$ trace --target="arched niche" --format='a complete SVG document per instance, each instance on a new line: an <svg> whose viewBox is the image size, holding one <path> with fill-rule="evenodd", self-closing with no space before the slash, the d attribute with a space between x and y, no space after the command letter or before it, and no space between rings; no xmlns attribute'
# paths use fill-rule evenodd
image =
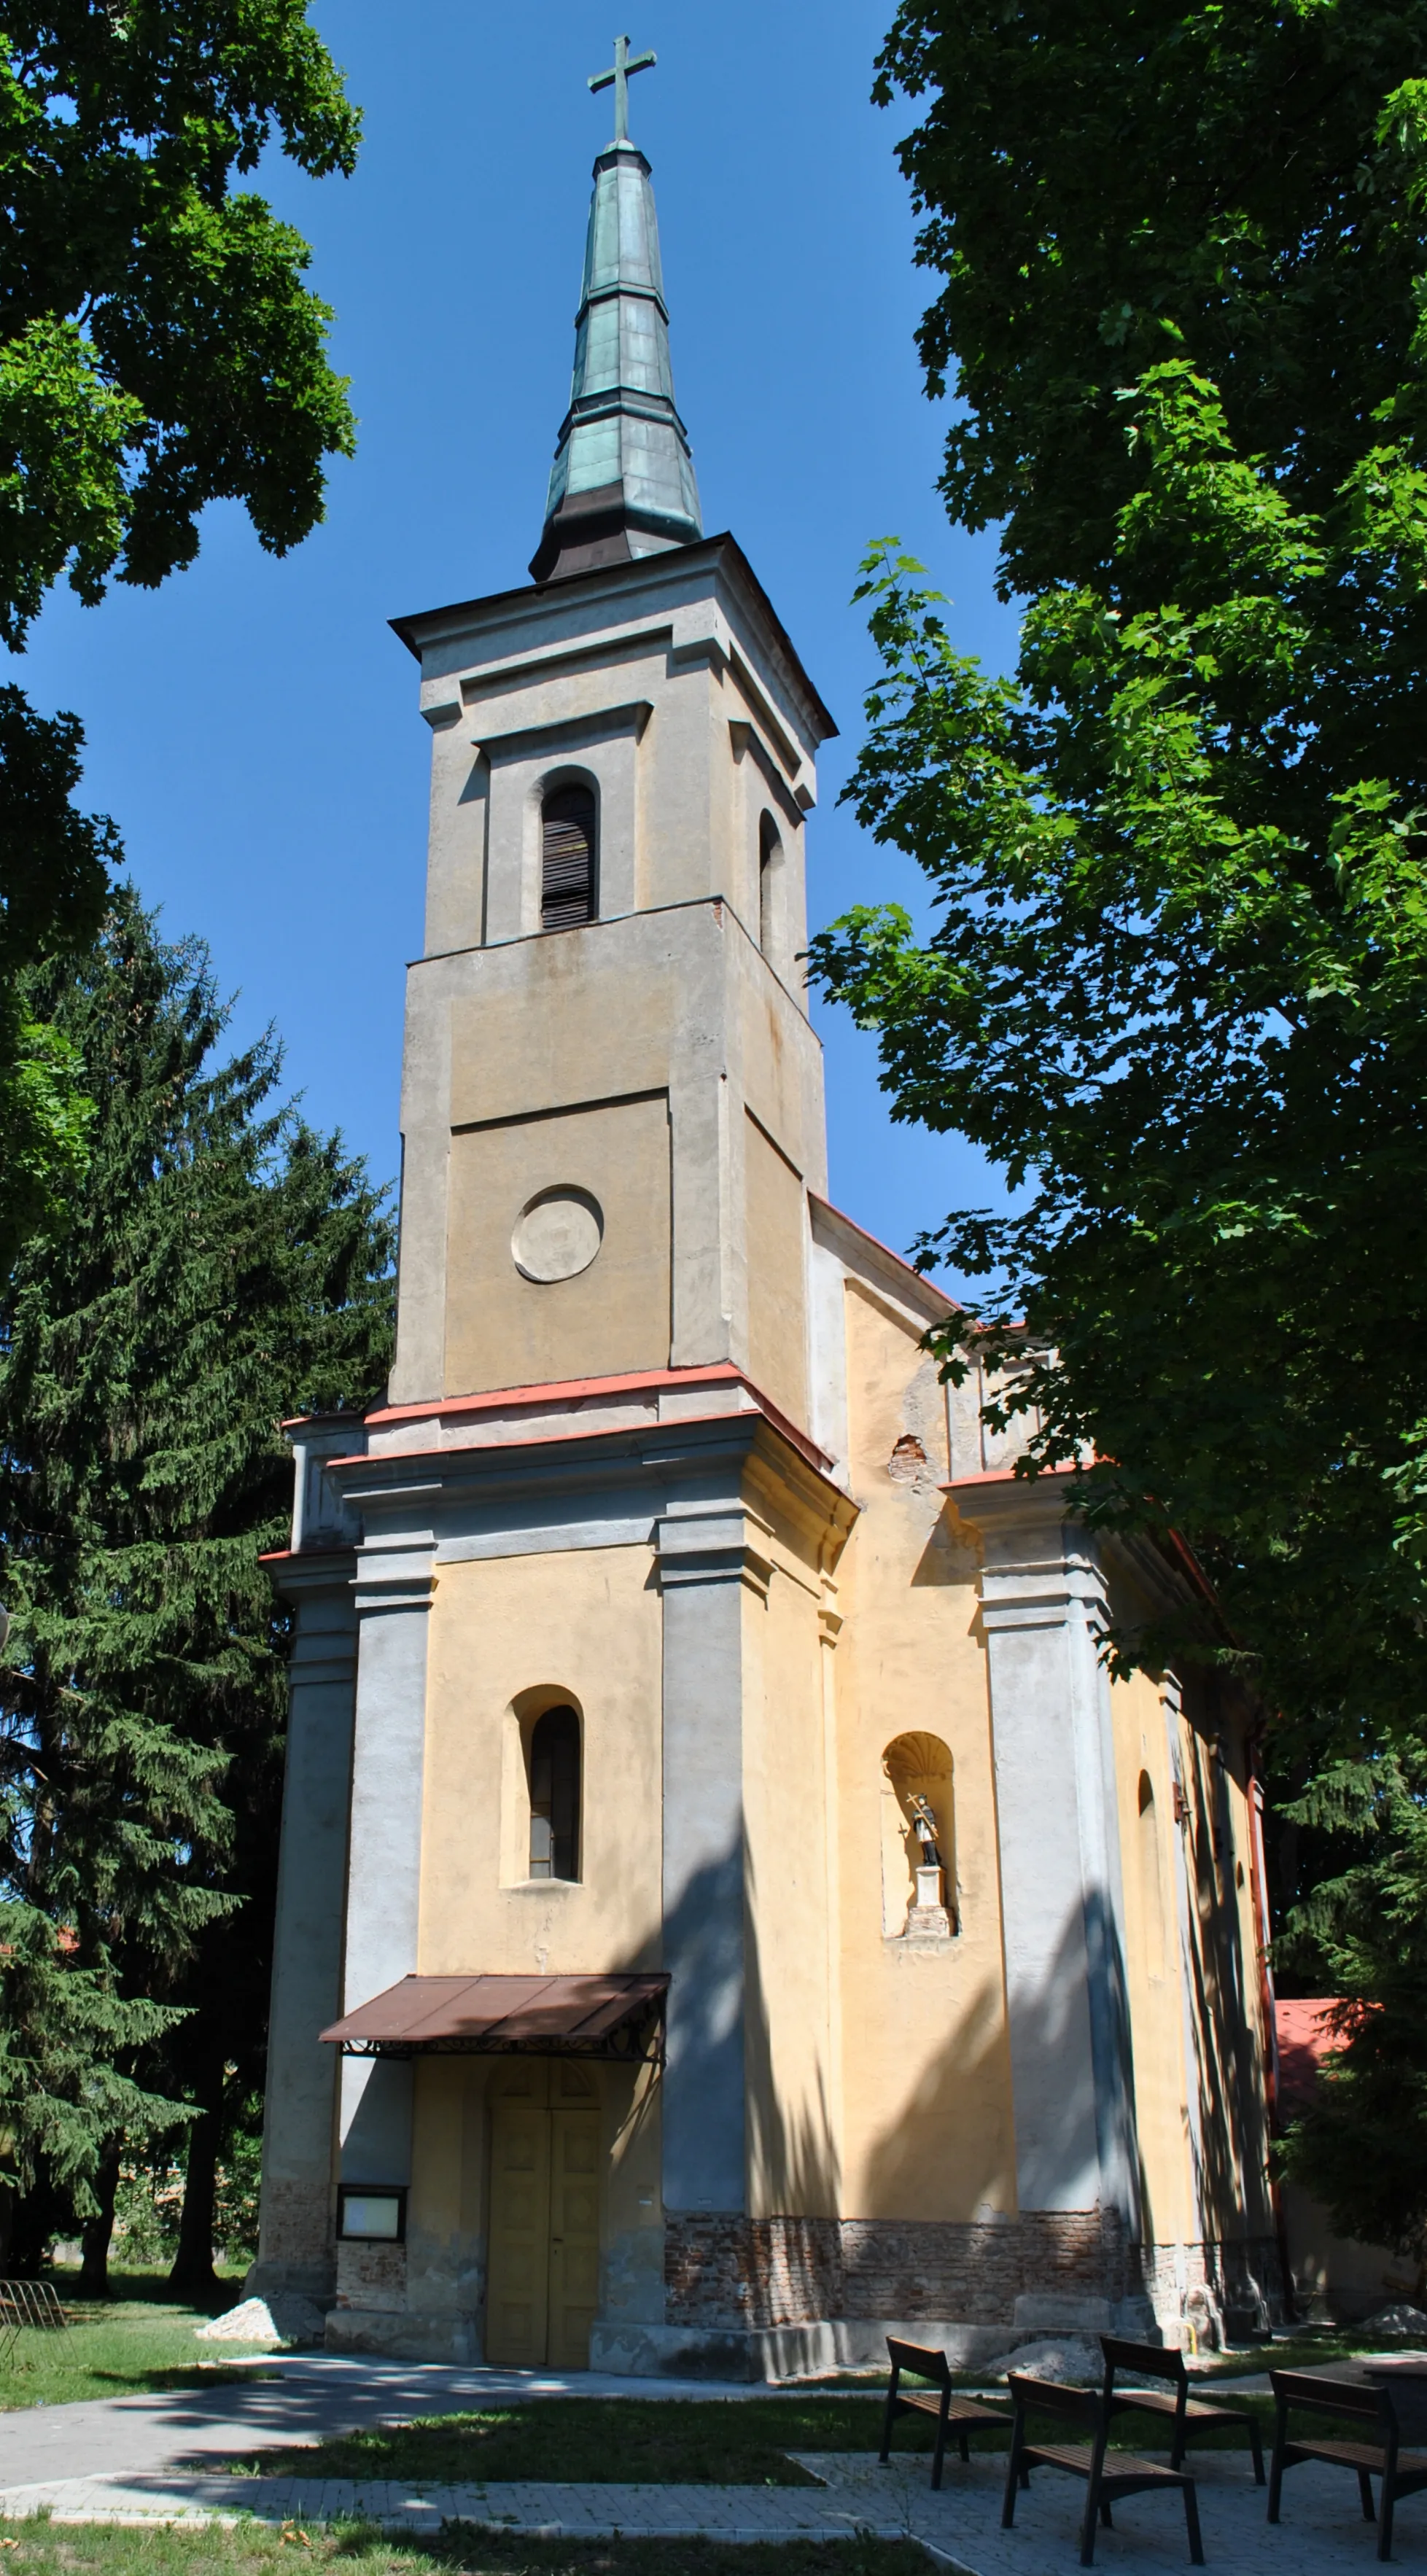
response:
<svg viewBox="0 0 1427 2576"><path fill-rule="evenodd" d="M1164 1844L1153 1784L1148 1771L1142 1769L1137 1786L1136 1863L1146 1970L1152 1981L1161 1982L1167 1973L1169 1958L1169 1912Z"/></svg>
<svg viewBox="0 0 1427 2576"><path fill-rule="evenodd" d="M764 808L759 820L758 929L760 946L765 957L778 969L781 964L784 941L785 889L783 876L784 856L782 837L773 813Z"/></svg>
<svg viewBox="0 0 1427 2576"><path fill-rule="evenodd" d="M918 1887L917 1872L924 1858L917 1818L930 1819L942 1872L942 1901L947 1936L957 1930L953 1757L944 1740L926 1731L910 1731L895 1738L884 1750L881 1767L881 1835L884 1938L899 1938L911 1930L926 1933L940 1927L908 1920L917 1910Z"/></svg>

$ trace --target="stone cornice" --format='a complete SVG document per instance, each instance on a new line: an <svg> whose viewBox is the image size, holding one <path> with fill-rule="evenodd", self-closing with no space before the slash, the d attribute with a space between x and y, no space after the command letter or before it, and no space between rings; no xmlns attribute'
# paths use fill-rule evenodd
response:
<svg viewBox="0 0 1427 2576"><path fill-rule="evenodd" d="M361 1454L327 1462L326 1473L343 1500L370 1514L393 1506L421 1504L421 1518L468 1499L568 1493L730 1470L738 1474L754 1456L816 1521L850 1527L857 1508L765 1414L751 1409L607 1431L598 1428L502 1442Z"/></svg>
<svg viewBox="0 0 1427 2576"><path fill-rule="evenodd" d="M621 611L642 623L691 601L695 593L724 584L762 636L812 745L836 735L837 726L808 677L779 619L733 535L725 533L626 562L610 565L541 587L525 586L391 620L392 629L418 661L434 650L441 669L432 678L478 667L491 680L528 667L542 654L538 635L550 638L544 650L568 651L589 640L591 623L598 622L602 649L613 640ZM480 638L481 652L452 662L451 648ZM442 699L454 698L455 690L441 690Z"/></svg>

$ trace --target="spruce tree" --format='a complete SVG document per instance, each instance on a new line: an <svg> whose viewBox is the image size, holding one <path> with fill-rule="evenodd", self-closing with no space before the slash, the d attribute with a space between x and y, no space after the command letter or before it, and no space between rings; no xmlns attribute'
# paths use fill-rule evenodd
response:
<svg viewBox="0 0 1427 2576"><path fill-rule="evenodd" d="M1280 2167L1324 2204L1338 2233L1387 2246L1417 2265L1419 2297L1427 2267L1427 2036L1421 2003L1427 1982L1427 1752L1414 1746L1398 1754L1329 1764L1285 1811L1292 1821L1338 1849L1343 1865L1320 1880L1292 1911L1280 1950L1292 1969L1312 1967L1314 1986L1338 1998L1328 2025L1333 2044L1322 2067L1316 2099L1292 2124L1280 2146Z"/></svg>
<svg viewBox="0 0 1427 2576"><path fill-rule="evenodd" d="M99 2281L119 2148L189 2120L201 2179L213 2132L203 2070L238 2065L259 2079L281 1756L284 1630L258 1556L282 1541L291 1485L281 1419L310 1408L361 1407L381 1385L390 1339L390 1225L362 1165L279 1101L280 1052L271 1035L225 1062L216 1057L226 1018L201 944L166 945L130 891L120 893L94 951L36 977L35 1011L77 1049L95 1105L89 1183L69 1230L27 1245L0 1310L0 1558L11 1627L0 1688L4 1839L0 1868L0 2100L21 2207L17 2255L32 2263L63 2214L90 2221L93 2280ZM211 2248L189 2242L186 2268L198 2285L211 2273Z"/></svg>

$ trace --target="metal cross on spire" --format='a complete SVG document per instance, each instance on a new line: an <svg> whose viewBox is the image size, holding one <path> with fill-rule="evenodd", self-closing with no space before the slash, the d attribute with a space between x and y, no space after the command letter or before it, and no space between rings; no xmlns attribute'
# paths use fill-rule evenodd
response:
<svg viewBox="0 0 1427 2576"><path fill-rule="evenodd" d="M588 86L592 92L599 92L613 84L615 91L615 141L628 140L628 77L655 65L658 57L650 50L630 59L628 35L620 35L614 41L615 63L613 68L588 78Z"/></svg>

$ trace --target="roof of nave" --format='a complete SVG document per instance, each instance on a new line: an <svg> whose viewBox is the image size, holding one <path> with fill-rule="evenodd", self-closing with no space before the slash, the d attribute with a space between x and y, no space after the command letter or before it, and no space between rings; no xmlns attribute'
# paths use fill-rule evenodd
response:
<svg viewBox="0 0 1427 2576"><path fill-rule="evenodd" d="M845 1213L809 1191L815 1238L820 1235L849 1271L881 1289L929 1323L939 1323L958 1310L957 1301Z"/></svg>

